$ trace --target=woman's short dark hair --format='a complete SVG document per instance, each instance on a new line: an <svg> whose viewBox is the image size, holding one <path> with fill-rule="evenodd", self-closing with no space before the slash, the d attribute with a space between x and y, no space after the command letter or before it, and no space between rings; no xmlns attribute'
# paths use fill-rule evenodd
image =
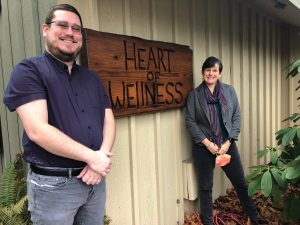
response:
<svg viewBox="0 0 300 225"><path fill-rule="evenodd" d="M210 57L208 57L205 61L202 66L202 72L206 69L215 66L215 64L218 64L219 66L219 71L221 74L223 67L222 62L217 58L212 56Z"/></svg>
<svg viewBox="0 0 300 225"><path fill-rule="evenodd" d="M59 5L55 5L52 7L50 9L46 16L45 23L46 24L50 24L52 20L54 17L54 12L58 10L62 10L72 12L76 14L79 18L80 20L81 26L83 26L82 19L79 13L76 8L71 5L67 4L57 4Z"/></svg>

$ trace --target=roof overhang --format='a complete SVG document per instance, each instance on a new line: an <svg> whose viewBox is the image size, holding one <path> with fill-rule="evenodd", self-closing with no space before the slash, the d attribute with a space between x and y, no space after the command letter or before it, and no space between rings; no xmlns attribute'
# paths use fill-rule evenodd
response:
<svg viewBox="0 0 300 225"><path fill-rule="evenodd" d="M300 27L300 0L247 0L248 4L253 5L263 11L267 13L267 14L276 18L283 22L299 27Z"/></svg>

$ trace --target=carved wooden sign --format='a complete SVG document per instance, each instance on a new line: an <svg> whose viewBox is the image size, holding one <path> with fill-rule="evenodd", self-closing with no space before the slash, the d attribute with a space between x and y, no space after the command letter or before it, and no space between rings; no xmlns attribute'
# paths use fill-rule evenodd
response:
<svg viewBox="0 0 300 225"><path fill-rule="evenodd" d="M88 29L84 29L83 34L84 39L81 57L81 64L96 72L103 82L110 99L115 116L122 116L135 114L183 107L186 102L186 97L193 87L192 60L192 50L187 46L157 41L152 41L130 36L120 35L96 31Z"/></svg>

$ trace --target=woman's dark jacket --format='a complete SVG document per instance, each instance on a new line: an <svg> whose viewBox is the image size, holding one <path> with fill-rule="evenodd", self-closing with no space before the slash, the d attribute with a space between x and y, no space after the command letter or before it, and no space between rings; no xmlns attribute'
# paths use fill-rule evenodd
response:
<svg viewBox="0 0 300 225"><path fill-rule="evenodd" d="M186 111L186 125L191 135L192 139L194 143L202 145L202 141L206 138L212 141L212 133L210 127L210 120L209 109L206 101L203 84L201 84L196 88L190 92L187 100ZM233 87L229 85L221 83L223 91L223 95L227 101L228 108L226 113L225 111L226 109L222 108L222 117L224 125L229 135L229 139L238 140L238 136L240 132L240 109L238 99L235 91Z"/></svg>

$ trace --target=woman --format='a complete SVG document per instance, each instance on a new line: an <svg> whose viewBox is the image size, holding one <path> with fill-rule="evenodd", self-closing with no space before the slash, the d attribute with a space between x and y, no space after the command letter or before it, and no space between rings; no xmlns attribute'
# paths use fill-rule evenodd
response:
<svg viewBox="0 0 300 225"><path fill-rule="evenodd" d="M221 155L226 153L231 155L231 162L222 168L228 178L229 178L237 193L243 208L251 220L252 224L260 224L257 211L251 199L248 195L247 189L248 189L244 176L243 169L235 141L237 140L240 132L240 111L237 96L233 87L229 85L225 84L220 81L223 66L220 60L214 57L208 57L202 65L203 82L189 94L187 102L186 113L186 124L193 141L193 153L196 165L199 171L200 207L202 221L204 225L213 225L212 214L212 197L213 177L216 155Z"/></svg>

